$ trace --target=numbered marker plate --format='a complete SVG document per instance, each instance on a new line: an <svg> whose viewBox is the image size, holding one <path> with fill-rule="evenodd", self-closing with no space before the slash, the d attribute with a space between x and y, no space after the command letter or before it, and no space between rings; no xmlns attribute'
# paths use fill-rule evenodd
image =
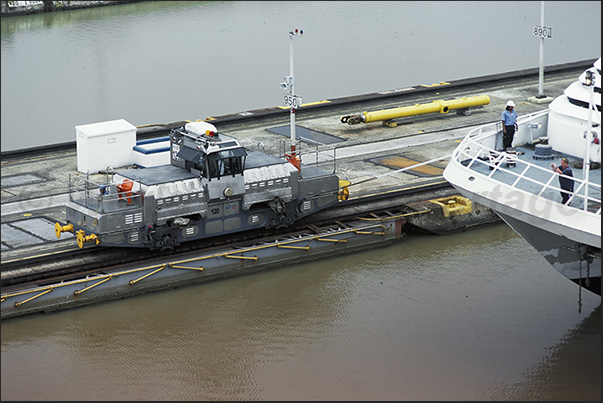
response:
<svg viewBox="0 0 603 403"><path fill-rule="evenodd" d="M551 38L552 36L552 28L546 27L535 26L533 29L533 35L538 37L545 38Z"/></svg>
<svg viewBox="0 0 603 403"><path fill-rule="evenodd" d="M302 97L289 94L285 94L283 98L285 107L286 106L290 106L294 108L298 108L302 106Z"/></svg>

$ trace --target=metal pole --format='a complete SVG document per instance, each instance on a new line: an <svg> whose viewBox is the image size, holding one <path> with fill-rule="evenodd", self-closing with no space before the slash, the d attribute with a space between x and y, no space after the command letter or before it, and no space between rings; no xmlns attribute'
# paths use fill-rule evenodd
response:
<svg viewBox="0 0 603 403"><path fill-rule="evenodd" d="M545 39L543 35L540 40L540 47L539 82L539 86L537 98L543 98L545 97L543 89L543 78L544 72L543 74L544 56L544 41ZM541 26L544 30L544 0L541 3Z"/></svg>
<svg viewBox="0 0 603 403"><path fill-rule="evenodd" d="M296 144L295 121L295 109L293 105L290 105L290 125L291 147L291 154L294 158L296 154ZM294 86L294 69L293 46L293 39L294 35L293 31L289 31L290 39L290 76L291 82L289 86L290 93L291 97L295 95Z"/></svg>
<svg viewBox="0 0 603 403"><path fill-rule="evenodd" d="M593 98L594 88L594 84L591 80L591 84L589 94L589 108L587 130L585 134L585 152L583 162L583 176L585 184L584 185L584 205L583 209L586 211L588 206L588 186L590 166L590 146L591 142L592 120Z"/></svg>

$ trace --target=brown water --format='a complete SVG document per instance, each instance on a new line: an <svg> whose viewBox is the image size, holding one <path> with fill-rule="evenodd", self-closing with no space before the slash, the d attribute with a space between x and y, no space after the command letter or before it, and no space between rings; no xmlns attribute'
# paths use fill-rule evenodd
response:
<svg viewBox="0 0 603 403"><path fill-rule="evenodd" d="M521 238L503 224L449 236L410 236L392 246L309 264L291 265L282 269L55 313L1 321L1 400L576 400L601 400L601 324L600 297L579 288L557 272Z"/></svg>
<svg viewBox="0 0 603 403"><path fill-rule="evenodd" d="M288 268L56 313L1 321L1 400L601 400L601 297L580 289L561 275L513 231L503 224L451 236L414 236L389 247ZM295 89L307 102L538 67L540 40L532 36L532 27L540 22L540 2L169 2L136 2L117 6L1 19L2 151L76 140L74 126L123 118L135 125L191 120L279 105L283 95L277 84L289 73L289 29L304 28L304 37L295 40ZM553 27L554 36L546 40L545 65L600 57L600 35L585 40L583 26L600 33L600 2L546 2L545 25Z"/></svg>

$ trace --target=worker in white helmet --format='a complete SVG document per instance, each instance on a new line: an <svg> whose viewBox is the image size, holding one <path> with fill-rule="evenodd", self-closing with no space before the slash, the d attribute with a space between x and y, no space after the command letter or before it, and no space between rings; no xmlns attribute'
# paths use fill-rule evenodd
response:
<svg viewBox="0 0 603 403"><path fill-rule="evenodd" d="M513 139L515 132L518 128L517 123L517 115L514 110L515 104L511 99L506 104L506 109L502 112L501 117L503 128L503 152L508 148L512 147Z"/></svg>

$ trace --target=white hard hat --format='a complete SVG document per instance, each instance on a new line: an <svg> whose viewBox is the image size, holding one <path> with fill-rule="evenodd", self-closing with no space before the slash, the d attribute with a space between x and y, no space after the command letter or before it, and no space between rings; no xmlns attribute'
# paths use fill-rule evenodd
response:
<svg viewBox="0 0 603 403"><path fill-rule="evenodd" d="M510 100L506 103L506 107L507 106L515 107L515 103L511 100Z"/></svg>

